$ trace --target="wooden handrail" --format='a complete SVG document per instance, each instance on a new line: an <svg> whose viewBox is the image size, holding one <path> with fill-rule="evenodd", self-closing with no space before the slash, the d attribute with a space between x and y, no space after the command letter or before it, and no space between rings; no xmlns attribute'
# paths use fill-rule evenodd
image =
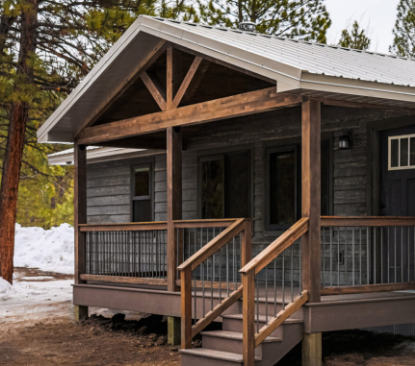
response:
<svg viewBox="0 0 415 366"><path fill-rule="evenodd" d="M202 331L203 329L217 318L226 310L233 304L242 297L243 288L241 285L239 288L231 293L228 298L227 298L216 306L201 319L197 323L192 326L192 337L194 337Z"/></svg>
<svg viewBox="0 0 415 366"><path fill-rule="evenodd" d="M229 297L222 301L200 319L196 324L192 326L192 271L217 252L237 235L241 233L241 266L245 265L251 258L251 228L252 220L238 219L229 226L193 255L189 258L177 268L180 272L181 286L181 347L184 349L191 348L192 338L199 333L233 304L241 298L243 290L242 285L230 294ZM194 318L198 314L193 314Z"/></svg>
<svg viewBox="0 0 415 366"><path fill-rule="evenodd" d="M295 298L293 302L288 305L285 309L280 311L275 318L272 319L269 324L261 328L259 332L255 336L255 347L259 346L266 338L290 317L305 304L308 300L308 291L305 290L299 295Z"/></svg>
<svg viewBox="0 0 415 366"><path fill-rule="evenodd" d="M191 272L195 269L208 258L214 254L234 237L240 233L244 228L244 219L238 219L231 225L226 229L214 238L208 243L195 253L183 263L177 267L177 270L184 271L190 268Z"/></svg>
<svg viewBox="0 0 415 366"><path fill-rule="evenodd" d="M150 222L128 223L106 224L83 224L78 226L80 232L87 232L110 231L148 231L167 230L167 224L164 220L160 222Z"/></svg>
<svg viewBox="0 0 415 366"><path fill-rule="evenodd" d="M259 273L260 271L275 259L279 255L289 247L299 238L307 232L308 228L308 223L309 219L305 216L281 235L263 251L253 259L238 272L243 273L247 273L255 269L255 274Z"/></svg>
<svg viewBox="0 0 415 366"><path fill-rule="evenodd" d="M175 220L173 221L175 229L186 228L213 228L228 227L238 219L235 218L233 219L213 219L191 220ZM252 219L244 219L248 221Z"/></svg>
<svg viewBox="0 0 415 366"><path fill-rule="evenodd" d="M321 216L321 226L324 227L379 227L402 226L415 226L415 217L389 216Z"/></svg>
<svg viewBox="0 0 415 366"><path fill-rule="evenodd" d="M296 241L308 231L309 223L308 217L304 217L287 230L258 255L243 267L240 271L242 277L243 297L243 357L245 366L254 366L255 362L255 349L259 344L285 321L289 317L308 301L308 292L304 291L290 304L283 310L278 313L276 317L267 325L262 328L258 334L255 334L255 322L254 318L255 314L255 275L273 261Z"/></svg>
<svg viewBox="0 0 415 366"><path fill-rule="evenodd" d="M321 290L321 295L324 296L336 295L353 294L374 293L385 292L400 291L411 290L415 290L415 282L404 282L400 283L380 284L375 284L352 286L326 287Z"/></svg>

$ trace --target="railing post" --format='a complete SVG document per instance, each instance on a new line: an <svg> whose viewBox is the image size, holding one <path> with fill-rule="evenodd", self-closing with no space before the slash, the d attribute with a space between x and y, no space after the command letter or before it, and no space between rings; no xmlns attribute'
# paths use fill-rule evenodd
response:
<svg viewBox="0 0 415 366"><path fill-rule="evenodd" d="M255 326L254 322L255 308L255 272L256 271L252 270L247 273L241 273L242 277L243 293L243 354L244 366L254 366L255 362Z"/></svg>
<svg viewBox="0 0 415 366"><path fill-rule="evenodd" d="M321 176L321 103L312 101L303 102L302 109L302 217L309 217L309 230L303 237L302 243L303 289L309 290L309 302L320 302L321 282Z"/></svg>
<svg viewBox="0 0 415 366"><path fill-rule="evenodd" d="M191 282L191 275L192 273L190 266L180 272L181 276L181 349L187 349L191 348L192 338L192 305Z"/></svg>
<svg viewBox="0 0 415 366"><path fill-rule="evenodd" d="M244 225L244 229L241 234L241 268L247 264L252 258L251 235L252 237L251 231L252 233L252 221L250 220L245 220Z"/></svg>
<svg viewBox="0 0 415 366"><path fill-rule="evenodd" d="M302 243L302 281L304 290L309 290L309 302L320 302L321 298L321 103L313 101L307 101L302 103L302 217L309 217L309 225L308 232L303 236ZM308 339L321 339L321 333L317 333L310 336L306 335L303 344L303 364L309 366L320 366L322 363L321 350L321 342L307 342Z"/></svg>
<svg viewBox="0 0 415 366"><path fill-rule="evenodd" d="M86 147L75 142L74 149L74 163L75 167L74 182L74 215L75 249L75 284L84 283L80 278L80 275L84 273L86 265L84 236L79 229L79 224L87 224L87 172L86 151ZM78 321L85 317L88 317L88 307L74 304L75 320Z"/></svg>
<svg viewBox="0 0 415 366"><path fill-rule="evenodd" d="M167 273L168 291L177 291L176 282L177 251L175 229L173 220L182 220L182 134L180 128L169 127L166 132L167 144L166 160L167 176ZM179 328L180 320L173 317L169 317L168 322L168 342L173 345L180 344L179 340L180 332Z"/></svg>

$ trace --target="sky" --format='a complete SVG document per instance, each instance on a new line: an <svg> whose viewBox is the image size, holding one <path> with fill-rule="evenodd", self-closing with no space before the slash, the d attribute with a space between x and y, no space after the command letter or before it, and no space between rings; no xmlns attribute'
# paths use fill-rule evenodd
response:
<svg viewBox="0 0 415 366"><path fill-rule="evenodd" d="M392 31L394 27L396 19L399 0L326 0L325 3L332 20L332 25L328 31L327 39L329 44L336 44L340 38L341 32L344 28L349 28L356 19L362 27L368 30L368 34L372 41L370 50L375 52L388 53L389 47L393 42L393 36Z"/></svg>

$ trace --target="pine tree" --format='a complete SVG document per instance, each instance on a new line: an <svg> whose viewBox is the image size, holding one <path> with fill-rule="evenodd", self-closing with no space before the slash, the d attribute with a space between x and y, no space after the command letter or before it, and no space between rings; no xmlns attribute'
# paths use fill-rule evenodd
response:
<svg viewBox="0 0 415 366"><path fill-rule="evenodd" d="M341 38L339 44L341 47L350 48L358 50L366 50L370 47L371 41L367 34L366 29L361 29L357 21L355 21L352 26L352 30L344 29L342 32Z"/></svg>
<svg viewBox="0 0 415 366"><path fill-rule="evenodd" d="M129 27L139 14L163 15L169 17L179 17L188 10L184 1L166 5L163 0L92 0L88 1L68 0L53 1L45 0L0 0L0 152L3 160L0 193L0 246L1 276L12 284L14 241L14 235L18 197L19 178L29 172L56 180L57 175L31 164L27 156L36 145L35 134L37 128L108 50L111 46Z"/></svg>
<svg viewBox="0 0 415 366"><path fill-rule="evenodd" d="M398 7L398 11L397 18L393 32L394 36L394 42L389 50L393 53L403 57L407 57L415 59L415 0L400 0Z"/></svg>
<svg viewBox="0 0 415 366"><path fill-rule="evenodd" d="M207 4L202 1L198 3L198 12L195 16L196 21L200 20L208 24L237 28L239 23L243 21L250 21L256 23L256 30L260 33L268 34L306 40L314 40L322 43L326 43L326 31L331 26L331 21L328 13L324 5L324 0L210 0Z"/></svg>

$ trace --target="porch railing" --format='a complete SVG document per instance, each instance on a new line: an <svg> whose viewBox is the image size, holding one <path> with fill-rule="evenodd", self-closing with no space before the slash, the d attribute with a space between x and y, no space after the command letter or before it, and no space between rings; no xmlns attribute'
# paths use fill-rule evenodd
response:
<svg viewBox="0 0 415 366"><path fill-rule="evenodd" d="M141 284L167 286L167 275L169 263L167 257L167 222L143 222L141 223L109 224L90 224L78 225L79 233L82 237L84 265L80 270L80 280L86 281ZM234 223L236 219L221 219L217 220L180 220L174 221L175 239L174 245L177 260L175 264L179 265L203 247L226 228ZM177 285L180 286L180 280L176 280Z"/></svg>
<svg viewBox="0 0 415 366"><path fill-rule="evenodd" d="M102 225L79 225L79 230L83 238L85 266L80 275L80 279L86 281L113 282L121 283L163 285L167 285L167 226L165 222L153 222L149 223L106 224Z"/></svg>
<svg viewBox="0 0 415 366"><path fill-rule="evenodd" d="M409 217L322 217L321 225L322 229L322 295L328 295L415 289L415 218Z"/></svg>
<svg viewBox="0 0 415 366"><path fill-rule="evenodd" d="M181 290L182 304L181 308L182 322L182 348L190 348L192 339L208 325L233 304L242 296L242 291L239 270L251 257L251 230L252 220L238 219L214 237L205 245L201 246L209 237L208 232L200 231L200 242L197 234L193 235L190 231L190 241L193 237L194 244L190 243L188 249L195 248L193 254L178 267L181 278ZM193 325L193 318L196 322Z"/></svg>
<svg viewBox="0 0 415 366"><path fill-rule="evenodd" d="M241 269L243 292L243 356L245 365L254 365L255 355L255 348L258 346L286 320L291 316L308 301L308 292L302 290L301 269L301 244L295 244L299 248L295 255L294 243L308 231L308 218L302 218L294 225L272 243L264 250ZM260 302L265 308L265 317L260 315L264 310L260 311ZM298 264L295 263L297 257Z"/></svg>

